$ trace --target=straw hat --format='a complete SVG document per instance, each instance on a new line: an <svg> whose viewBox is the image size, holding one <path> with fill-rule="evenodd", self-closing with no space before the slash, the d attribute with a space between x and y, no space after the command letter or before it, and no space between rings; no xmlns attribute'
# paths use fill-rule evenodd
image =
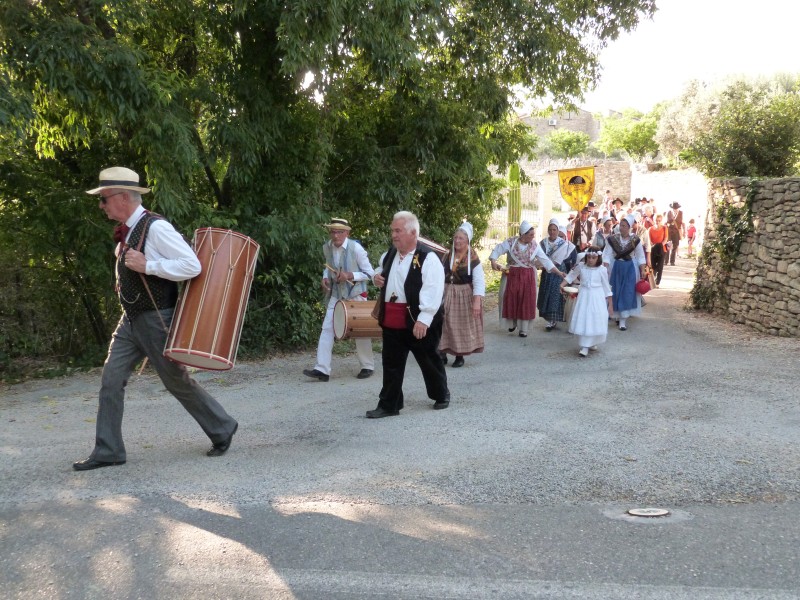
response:
<svg viewBox="0 0 800 600"><path fill-rule="evenodd" d="M142 187L139 184L139 175L134 171L130 169L122 167L111 167L101 171L99 175L99 187L85 192L91 195L98 195L102 190L109 189L123 189L135 191L144 194L150 192L150 188Z"/></svg>
<svg viewBox="0 0 800 600"><path fill-rule="evenodd" d="M330 223L324 225L325 228L329 230L340 230L351 231L351 227L348 221L344 219L340 218L332 218Z"/></svg>

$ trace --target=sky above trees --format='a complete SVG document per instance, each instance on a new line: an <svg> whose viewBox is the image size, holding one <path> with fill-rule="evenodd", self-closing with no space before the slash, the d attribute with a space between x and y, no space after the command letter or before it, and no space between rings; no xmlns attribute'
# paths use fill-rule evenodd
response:
<svg viewBox="0 0 800 600"><path fill-rule="evenodd" d="M600 54L600 62L603 68L602 78L596 90L588 94L580 106L596 113L610 109L619 110L630 107L647 113L656 103L678 97L690 79L712 82L730 76L740 75L768 77L779 72L800 73L800 59L796 51L796 25L800 16L800 4L778 0L702 0L657 0L658 9L653 19L643 21L632 33L624 33Z"/></svg>

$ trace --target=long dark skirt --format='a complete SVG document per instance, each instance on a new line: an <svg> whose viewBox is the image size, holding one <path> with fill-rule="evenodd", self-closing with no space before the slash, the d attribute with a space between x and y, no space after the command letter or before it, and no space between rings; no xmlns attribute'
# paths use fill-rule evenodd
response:
<svg viewBox="0 0 800 600"><path fill-rule="evenodd" d="M560 290L561 277L555 275L543 270L540 278L537 302L537 306L540 316L548 321L556 321L561 322L565 321L564 310L565 304L565 300Z"/></svg>

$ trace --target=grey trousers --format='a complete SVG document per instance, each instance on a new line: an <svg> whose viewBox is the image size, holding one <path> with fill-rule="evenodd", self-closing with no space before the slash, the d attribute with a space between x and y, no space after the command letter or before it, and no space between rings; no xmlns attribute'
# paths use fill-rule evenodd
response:
<svg viewBox="0 0 800 600"><path fill-rule="evenodd" d="M200 426L214 444L222 442L231 435L237 423L216 400L190 377L185 367L164 357L163 352L167 336L161 321L169 328L175 310L171 308L160 311L148 311L138 316L132 321L123 314L113 335L103 370L96 427L96 443L91 458L106 462L126 461L126 452L122 436L122 426L125 386L136 365L146 356L166 387L179 401Z"/></svg>

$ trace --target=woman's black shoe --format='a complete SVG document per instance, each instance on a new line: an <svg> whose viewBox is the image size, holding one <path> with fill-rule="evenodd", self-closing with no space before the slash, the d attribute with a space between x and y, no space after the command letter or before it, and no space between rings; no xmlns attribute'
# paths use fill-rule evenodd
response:
<svg viewBox="0 0 800 600"><path fill-rule="evenodd" d="M465 361L464 360L463 356L456 356L452 366L454 368L461 367L463 366Z"/></svg>

